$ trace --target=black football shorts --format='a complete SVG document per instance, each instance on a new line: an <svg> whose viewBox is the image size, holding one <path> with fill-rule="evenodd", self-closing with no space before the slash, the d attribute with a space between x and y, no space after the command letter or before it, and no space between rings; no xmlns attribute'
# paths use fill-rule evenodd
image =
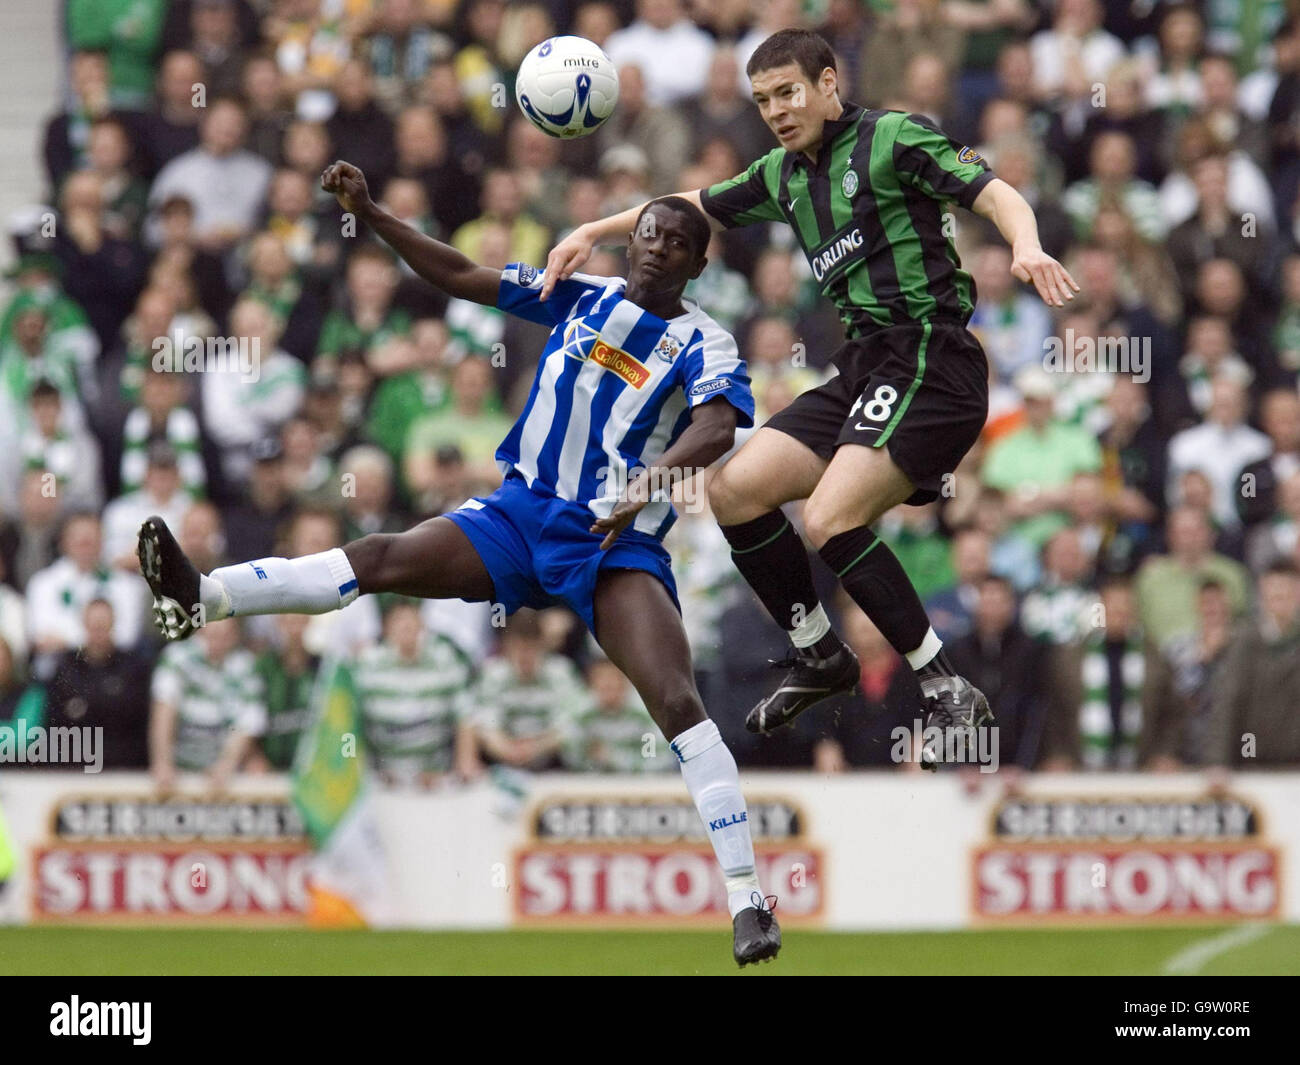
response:
<svg viewBox="0 0 1300 1065"><path fill-rule="evenodd" d="M827 383L803 393L764 425L790 435L828 461L843 443L887 448L891 457L918 490L906 502L917 506L938 498L944 475L953 471L984 429L988 411L988 366L982 346L958 319L930 319L887 326L847 342L831 358L839 373Z"/></svg>

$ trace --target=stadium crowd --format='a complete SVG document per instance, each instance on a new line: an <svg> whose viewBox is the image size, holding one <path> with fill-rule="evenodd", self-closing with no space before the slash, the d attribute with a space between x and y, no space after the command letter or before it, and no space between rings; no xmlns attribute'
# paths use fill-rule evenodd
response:
<svg viewBox="0 0 1300 1065"><path fill-rule="evenodd" d="M922 114L980 153L1036 207L1045 250L1066 262L1084 291L1058 312L1013 280L1007 246L973 214L952 218L957 245L979 291L972 327L988 352L992 403L986 434L932 505L891 511L879 528L917 586L955 666L987 693L997 713L1002 765L1032 768L1296 767L1300 753L1300 4L996 0L63 0L66 87L44 132L45 206L10 221L16 256L0 325L0 723L104 725L110 766L150 766L162 785L180 768L211 774L288 769L322 660L352 659L376 767L394 781L426 783L484 765L630 772L664 767L666 747L620 673L597 656L578 619L558 609L499 618L491 606L364 598L335 615L221 621L165 649L154 634L133 547L140 520L161 513L201 571L241 559L310 553L446 512L500 483L493 453L526 395L544 332L493 309L441 297L346 217L318 181L334 158L357 163L388 210L486 264L543 263L552 243L575 226L670 191L706 186L736 174L775 143L749 100L744 61L765 35L789 25L817 28L836 49L844 99ZM825 595L862 662L862 694L815 710L770 739L744 732L744 714L772 683L785 640L746 588L708 511L703 474L687 490L669 540L705 703L743 766L890 767L893 729L921 716L914 675L814 560ZM719 236L689 294L735 335L749 364L761 421L822 380L842 332L785 225L760 224ZM566 31L597 41L620 68L618 111L593 137L564 143L538 132L514 106L513 71L533 44ZM621 251L601 249L584 271L620 273Z"/></svg>

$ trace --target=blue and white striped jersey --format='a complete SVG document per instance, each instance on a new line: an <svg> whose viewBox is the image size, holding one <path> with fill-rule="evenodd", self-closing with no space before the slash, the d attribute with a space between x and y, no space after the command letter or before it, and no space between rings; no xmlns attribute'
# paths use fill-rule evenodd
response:
<svg viewBox="0 0 1300 1065"><path fill-rule="evenodd" d="M546 302L539 300L544 275L533 267L515 263L503 270L498 297L499 308L551 328L524 411L495 454L502 471L519 473L534 490L583 504L598 518L612 513L631 473L659 456L688 427L691 408L716 397L727 400L737 409L739 426L753 425L754 405L748 373L734 339L693 302L682 300L687 313L666 321L624 298L625 279L577 274L557 285ZM670 502L659 496L638 514L634 529L661 539L677 517Z"/></svg>

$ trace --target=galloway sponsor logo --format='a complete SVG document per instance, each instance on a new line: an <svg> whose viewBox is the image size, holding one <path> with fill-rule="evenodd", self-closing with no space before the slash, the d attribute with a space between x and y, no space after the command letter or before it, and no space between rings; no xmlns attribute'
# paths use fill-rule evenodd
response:
<svg viewBox="0 0 1300 1065"><path fill-rule="evenodd" d="M766 891L779 895L782 918L814 918L823 911L825 859L821 850L802 839L805 815L788 801L757 799L748 802L746 815L737 810L705 825L690 800L665 797L550 799L533 812L530 821L535 841L516 852L514 873L521 890L512 893L517 920L527 923L663 925L716 920L727 915L725 883L706 835L724 825L747 823L754 839L757 871Z"/></svg>
<svg viewBox="0 0 1300 1065"><path fill-rule="evenodd" d="M593 361L614 373L636 389L641 389L650 376L648 368L635 358L603 341L597 340L590 357Z"/></svg>
<svg viewBox="0 0 1300 1065"><path fill-rule="evenodd" d="M815 278L820 284L830 272L848 256L862 249L864 241L860 228L855 227L848 232L835 238L811 259L810 264Z"/></svg>
<svg viewBox="0 0 1300 1065"><path fill-rule="evenodd" d="M996 808L991 827L993 841L972 853L973 911L978 919L1019 922L1120 922L1131 919L1210 920L1271 917L1278 913L1283 885L1278 851L1259 840L1261 818L1252 804L1236 798L1188 798L1022 797L1005 800Z"/></svg>
<svg viewBox="0 0 1300 1065"><path fill-rule="evenodd" d="M538 275L537 271L532 265L522 264L518 268L518 284L522 287L530 287Z"/></svg>

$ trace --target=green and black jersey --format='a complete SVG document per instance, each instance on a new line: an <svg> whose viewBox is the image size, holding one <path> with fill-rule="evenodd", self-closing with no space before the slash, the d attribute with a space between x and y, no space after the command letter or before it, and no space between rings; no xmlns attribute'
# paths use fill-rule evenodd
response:
<svg viewBox="0 0 1300 1065"><path fill-rule="evenodd" d="M827 122L816 162L782 148L774 149L736 177L702 192L704 210L728 228L764 221L786 221L792 226L824 294L836 305L850 339L877 327L934 317L969 318L976 298L970 275L961 268L945 213L949 202L968 208L994 175L976 151L953 141L921 115L847 105L840 119Z"/></svg>

